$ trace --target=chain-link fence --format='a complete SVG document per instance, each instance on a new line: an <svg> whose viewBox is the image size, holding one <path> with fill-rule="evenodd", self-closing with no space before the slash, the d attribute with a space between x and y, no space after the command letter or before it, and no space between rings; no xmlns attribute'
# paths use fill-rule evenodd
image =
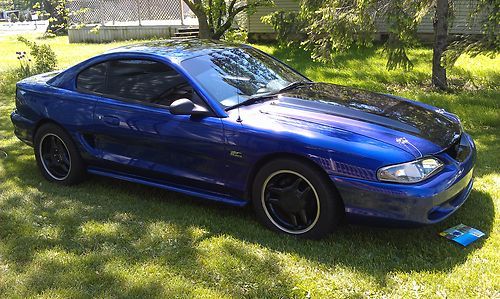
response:
<svg viewBox="0 0 500 299"><path fill-rule="evenodd" d="M181 0L74 0L69 2L69 6L72 13L72 22L78 24L95 24L112 25L129 24L134 23L140 25L165 23L174 24L189 25L196 21L195 16L186 4Z"/></svg>

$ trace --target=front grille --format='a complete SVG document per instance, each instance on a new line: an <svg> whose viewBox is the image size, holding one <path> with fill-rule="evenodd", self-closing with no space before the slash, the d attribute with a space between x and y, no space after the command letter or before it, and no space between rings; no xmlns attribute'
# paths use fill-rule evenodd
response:
<svg viewBox="0 0 500 299"><path fill-rule="evenodd" d="M450 157L459 162L463 162L468 156L470 153L470 146L469 144L463 135L459 138L447 149L445 151Z"/></svg>
<svg viewBox="0 0 500 299"><path fill-rule="evenodd" d="M448 155L454 159L456 159L458 152L458 151L460 144L460 139L462 138L457 138L457 140L445 151Z"/></svg>

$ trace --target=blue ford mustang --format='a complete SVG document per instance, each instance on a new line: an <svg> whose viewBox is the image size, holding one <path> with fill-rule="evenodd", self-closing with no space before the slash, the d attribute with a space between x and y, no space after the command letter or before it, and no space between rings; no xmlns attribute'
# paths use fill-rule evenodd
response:
<svg viewBox="0 0 500 299"><path fill-rule="evenodd" d="M476 151L471 137L463 131L459 120L455 115L434 107L399 97L330 84L313 82L278 60L250 46L194 41L161 41L122 47L84 61L64 71L37 75L17 83L16 108L11 117L17 137L34 148L37 163L46 180L67 185L78 183L89 173L150 185L239 206L252 203L260 220L272 230L310 238L319 238L330 232L342 218L406 225L435 223L449 216L463 204L471 191Z"/></svg>

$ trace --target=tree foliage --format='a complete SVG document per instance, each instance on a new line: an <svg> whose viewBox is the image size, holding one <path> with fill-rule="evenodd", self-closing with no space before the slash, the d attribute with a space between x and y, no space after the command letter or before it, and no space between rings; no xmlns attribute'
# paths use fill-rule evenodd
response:
<svg viewBox="0 0 500 299"><path fill-rule="evenodd" d="M9 18L9 19L11 23L15 23L19 21L19 19L15 13L10 13Z"/></svg>
<svg viewBox="0 0 500 299"><path fill-rule="evenodd" d="M497 54L500 48L500 0L479 0L475 10L471 13L470 18L471 21L483 17L482 30L483 35L478 40L477 36L471 35L463 35L458 39L449 45L444 57L445 65L449 66L453 65L464 52L474 57L481 54L493 57ZM483 15L487 13L485 18Z"/></svg>
<svg viewBox="0 0 500 299"><path fill-rule="evenodd" d="M262 21L265 23L270 24L275 28L277 36L277 41L282 45L290 46L294 44L305 37L305 32L303 32L303 28L307 25L304 19L300 17L300 13L292 11L276 11L275 13L262 17Z"/></svg>
<svg viewBox="0 0 500 299"><path fill-rule="evenodd" d="M34 5L34 9L40 9L43 15L48 17L49 24L46 31L46 34L51 35L63 35L67 34L69 26L70 17L71 13L68 7L68 2L72 0L42 0Z"/></svg>
<svg viewBox="0 0 500 299"><path fill-rule="evenodd" d="M21 10L30 10L35 4L38 0L0 0L0 10L14 10L12 9Z"/></svg>
<svg viewBox="0 0 500 299"><path fill-rule="evenodd" d="M282 44L298 43L303 47L311 52L312 58L320 60L329 60L334 53L345 52L355 48L371 46L378 28L385 25L389 36L384 43L384 50L387 55L387 69L393 69L398 68L411 69L413 65L407 54L408 50L417 44L417 32L418 26L426 15L430 13L434 16L435 27L438 21L445 36L435 40L435 45L444 43L444 48L438 51L446 50L448 45L446 36L447 32L448 20L453 18L453 0L448 0L443 4L442 0L402 0L398 1L386 0L300 0L300 13L278 11L261 19L266 23L271 24L277 32L277 36ZM474 12L475 17L487 14L487 19L483 24L483 37L479 40L474 36L462 36L450 45L449 55L445 54L449 62L453 62L463 53L478 54L486 51L493 55L498 51L499 47L498 27L500 23L499 0L478 0L478 5ZM433 64L443 68L441 61L442 53L440 53ZM439 14L437 8L445 11L445 15ZM440 88L446 88L445 77L443 83Z"/></svg>
<svg viewBox="0 0 500 299"><path fill-rule="evenodd" d="M235 0L183 0L198 18L199 26L199 37L205 39L213 39L218 40L230 29L237 15L246 11L249 14L253 13L258 6L273 5L273 0L251 0L247 1Z"/></svg>

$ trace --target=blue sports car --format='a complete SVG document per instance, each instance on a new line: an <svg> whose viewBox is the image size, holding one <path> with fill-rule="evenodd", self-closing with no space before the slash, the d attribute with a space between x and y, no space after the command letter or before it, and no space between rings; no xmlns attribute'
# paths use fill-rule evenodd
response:
<svg viewBox="0 0 500 299"><path fill-rule="evenodd" d="M464 132L457 116L438 108L395 96L330 84L313 82L282 62L250 46L193 40L189 41L160 41L122 47L89 59L63 71L37 75L17 83L16 108L11 117L17 137L33 148L38 166L46 180L66 185L78 183L89 173L155 186L237 206L252 204L259 219L272 230L309 238L319 238L330 232L342 220L413 225L435 223L449 216L463 204L472 189L476 150L472 138Z"/></svg>

